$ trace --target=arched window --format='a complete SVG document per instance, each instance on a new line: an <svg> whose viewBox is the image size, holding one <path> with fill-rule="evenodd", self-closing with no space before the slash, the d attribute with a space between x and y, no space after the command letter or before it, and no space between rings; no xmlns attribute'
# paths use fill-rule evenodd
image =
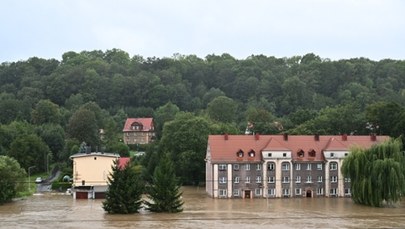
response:
<svg viewBox="0 0 405 229"><path fill-rule="evenodd" d="M244 156L244 152L241 150L240 150L236 153L237 157L241 157L240 158Z"/></svg>

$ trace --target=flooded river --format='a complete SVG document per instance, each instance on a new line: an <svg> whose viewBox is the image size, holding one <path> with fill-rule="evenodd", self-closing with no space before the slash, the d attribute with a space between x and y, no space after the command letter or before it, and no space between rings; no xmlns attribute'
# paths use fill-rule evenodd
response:
<svg viewBox="0 0 405 229"><path fill-rule="evenodd" d="M71 196L50 194L37 195L0 206L0 228L89 228L93 229L102 228L229 228L405 228L405 202L394 208L373 208L353 204L351 200L346 198L316 198L294 199L237 199L233 200L215 199L206 196L204 188L187 187L183 188L184 212L176 214L153 213L142 211L138 214L128 215L107 215L102 208L102 200L73 200Z"/></svg>

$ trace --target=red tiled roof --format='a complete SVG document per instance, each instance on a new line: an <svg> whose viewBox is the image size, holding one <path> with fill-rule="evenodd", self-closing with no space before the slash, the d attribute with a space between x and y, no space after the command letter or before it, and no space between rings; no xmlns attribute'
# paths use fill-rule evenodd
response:
<svg viewBox="0 0 405 229"><path fill-rule="evenodd" d="M249 161L247 160L261 161L261 151L265 150L268 151L291 151L292 155L292 160L301 161L320 161L324 160L323 150L350 150L350 148L355 146L363 148L368 148L377 143L382 142L388 139L388 136L375 136L376 138L374 142L370 136L348 136L343 140L342 136L338 135L325 136L320 136L316 139L314 135L289 135L286 141L283 135L262 135L258 136L250 135L210 135L208 141L210 149L211 160L218 162L223 161L236 162ZM256 153L255 158L249 158L247 154L252 148ZM243 158L238 158L236 154L240 149L245 153ZM298 153L301 149L304 153L303 157L299 157ZM308 152L315 151L315 156L310 156Z"/></svg>
<svg viewBox="0 0 405 229"><path fill-rule="evenodd" d="M139 131L153 131L154 128L153 123L153 118L127 118L127 119L124 126L123 131L124 132L131 131L135 131L131 129L131 127L134 123L138 123L142 125L143 127L143 129L141 130L136 130Z"/></svg>
<svg viewBox="0 0 405 229"><path fill-rule="evenodd" d="M129 163L130 159L129 157L122 157L118 159L118 166L121 170L122 169Z"/></svg>

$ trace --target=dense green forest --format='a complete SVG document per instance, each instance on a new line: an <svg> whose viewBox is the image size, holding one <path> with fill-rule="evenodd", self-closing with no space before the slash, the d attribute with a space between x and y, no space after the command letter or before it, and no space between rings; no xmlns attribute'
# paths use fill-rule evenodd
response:
<svg viewBox="0 0 405 229"><path fill-rule="evenodd" d="M184 183L193 183L204 179L204 158L208 134L244 134L249 121L249 133L272 134L284 133L295 134L384 134L396 137L405 132L405 60L386 60L375 61L364 58L337 60L324 59L312 53L301 56L282 58L254 54L244 59L237 59L228 54L209 55L204 58L176 54L169 58L145 58L141 56L130 57L125 51L113 49L104 51L65 52L60 60L33 57L25 61L2 63L0 67L0 155L14 156L24 169L34 165L40 171L45 171L48 162L69 164L69 156L80 151L84 141L94 149L127 154L128 148L121 141L123 125L127 117L154 117L157 131L157 142L144 148L148 154L141 160L145 174L152 174L159 153L168 152L176 165L176 171ZM104 129L103 138L99 136L99 129Z"/></svg>

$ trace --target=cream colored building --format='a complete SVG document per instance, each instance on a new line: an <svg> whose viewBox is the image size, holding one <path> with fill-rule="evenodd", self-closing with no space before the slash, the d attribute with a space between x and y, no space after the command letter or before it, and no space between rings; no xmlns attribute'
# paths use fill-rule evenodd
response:
<svg viewBox="0 0 405 229"><path fill-rule="evenodd" d="M120 156L118 154L95 152L90 153L83 153L72 155L69 159L73 160L73 182L72 186L73 196L76 199L87 199L104 198L106 191L108 187L108 178L111 172L114 161L119 159Z"/></svg>

